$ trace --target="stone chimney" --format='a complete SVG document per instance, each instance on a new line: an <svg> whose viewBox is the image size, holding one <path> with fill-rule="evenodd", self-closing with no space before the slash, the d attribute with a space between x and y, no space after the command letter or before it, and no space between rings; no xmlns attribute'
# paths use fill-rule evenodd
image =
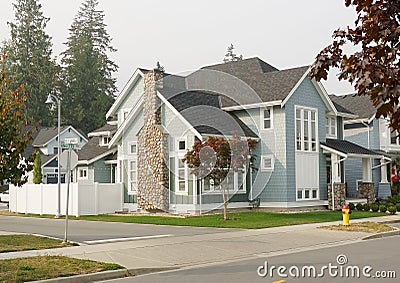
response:
<svg viewBox="0 0 400 283"><path fill-rule="evenodd" d="M168 134L164 133L161 123L161 101L157 95L157 89L162 88L163 73L157 70L148 71L144 76L144 89L143 112L144 124L138 135L138 187L137 202L138 208L149 210L156 210L169 211L169 170L166 163L169 159Z"/></svg>

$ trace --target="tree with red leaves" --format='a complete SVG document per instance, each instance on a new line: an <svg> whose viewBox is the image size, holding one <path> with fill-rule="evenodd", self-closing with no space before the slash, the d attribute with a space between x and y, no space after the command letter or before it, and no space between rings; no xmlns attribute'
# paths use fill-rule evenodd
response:
<svg viewBox="0 0 400 283"><path fill-rule="evenodd" d="M310 76L316 80L327 79L328 70L332 67L338 67L340 71L338 76L339 80L348 80L355 88L358 95L369 95L373 105L377 108L376 117L387 117L390 121L391 129L400 132L400 110L399 106L400 86L400 0L345 0L345 6L355 6L357 14L354 28L347 27L345 30L339 29L333 33L333 42L319 53L311 69ZM347 42L361 49L349 55L344 53L343 48Z"/></svg>
<svg viewBox="0 0 400 283"><path fill-rule="evenodd" d="M191 150L186 153L183 159L190 169L192 174L196 175L200 179L208 177L216 181L218 186L219 184L223 199L224 215L224 220L228 219L227 214L228 198L228 194L226 190L226 178L230 171L236 172L249 164L253 164L255 157L251 151L257 147L257 141L253 139L241 139L238 135L234 134L229 140L222 137L216 137L210 136L204 141L196 140Z"/></svg>
<svg viewBox="0 0 400 283"><path fill-rule="evenodd" d="M10 81L7 77L3 62L5 57L0 60L0 184L6 182L20 186L28 181L26 173L32 170L33 166L33 155L23 159L23 154L29 144L32 140L32 135L36 128L28 129L28 122L26 116L25 102L27 97L23 92L24 86L22 85L16 91L10 90Z"/></svg>

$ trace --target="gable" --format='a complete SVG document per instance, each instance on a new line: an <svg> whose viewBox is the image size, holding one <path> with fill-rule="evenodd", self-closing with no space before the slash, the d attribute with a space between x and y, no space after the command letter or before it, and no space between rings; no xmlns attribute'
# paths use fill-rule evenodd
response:
<svg viewBox="0 0 400 283"><path fill-rule="evenodd" d="M123 109L132 108L137 100L143 93L144 89L143 78L143 73L141 69L137 69L131 77L113 104L110 108L106 115L106 119L115 116L119 111Z"/></svg>

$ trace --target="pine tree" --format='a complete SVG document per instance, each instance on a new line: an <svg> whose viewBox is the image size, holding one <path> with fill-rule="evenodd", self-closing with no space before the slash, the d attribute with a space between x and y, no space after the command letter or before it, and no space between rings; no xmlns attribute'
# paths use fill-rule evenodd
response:
<svg viewBox="0 0 400 283"><path fill-rule="evenodd" d="M37 151L35 157L33 168L33 182L34 184L38 184L42 183L42 177L41 160L40 153L41 152Z"/></svg>
<svg viewBox="0 0 400 283"><path fill-rule="evenodd" d="M116 91L116 79L112 77L112 73L117 71L118 66L108 58L107 52L115 52L116 50L110 45L111 39L106 30L106 25L104 22L104 13L96 8L98 4L98 0L86 0L82 5L71 26L67 44L67 49L62 54L62 61L65 66L65 71L64 75L66 84L62 92L63 104L63 115L69 124L88 132L105 124L105 115L114 100L114 94Z"/></svg>
<svg viewBox="0 0 400 283"><path fill-rule="evenodd" d="M23 84L28 97L26 103L27 115L32 121L39 122L46 126L51 124L52 117L47 105L44 103L48 94L55 91L58 74L60 70L55 61L51 59L52 51L51 37L44 32L49 19L43 16L41 6L37 0L17 0L13 5L15 12L15 16L14 21L8 23L11 31L11 39L5 42L2 50L8 57L6 68L10 77L15 78L11 86L12 90Z"/></svg>
<svg viewBox="0 0 400 283"><path fill-rule="evenodd" d="M230 62L243 60L243 56L241 55L237 56L234 52L234 48L235 49L232 43L231 44L227 49L227 52L224 57L223 62L226 63Z"/></svg>

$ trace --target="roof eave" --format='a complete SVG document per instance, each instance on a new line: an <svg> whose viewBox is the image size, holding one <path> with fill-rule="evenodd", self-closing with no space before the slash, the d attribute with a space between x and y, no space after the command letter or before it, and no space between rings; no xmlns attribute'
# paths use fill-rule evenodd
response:
<svg viewBox="0 0 400 283"><path fill-rule="evenodd" d="M144 77L144 75L141 70L138 67L124 87L120 94L106 114L106 119L107 119L116 114L115 112L116 110L121 104L129 92L131 88L139 78L140 77Z"/></svg>
<svg viewBox="0 0 400 283"><path fill-rule="evenodd" d="M282 104L282 100L275 100L277 101L272 101L259 103L249 104L232 106L226 107L222 107L222 110L230 112L229 111L243 110L266 107L277 106Z"/></svg>

